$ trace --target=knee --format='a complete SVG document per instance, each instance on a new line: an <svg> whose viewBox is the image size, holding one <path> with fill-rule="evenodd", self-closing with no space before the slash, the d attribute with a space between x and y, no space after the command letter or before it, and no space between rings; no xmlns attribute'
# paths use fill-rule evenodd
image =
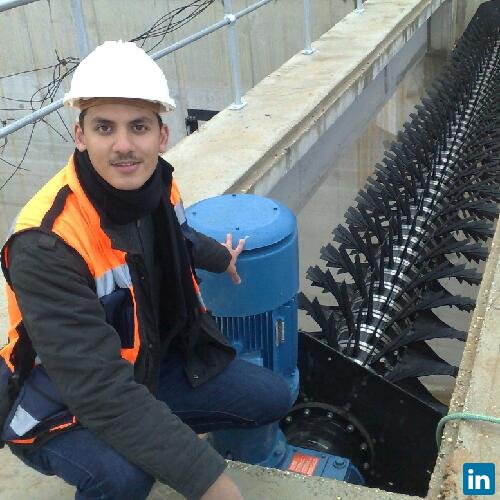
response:
<svg viewBox="0 0 500 500"><path fill-rule="evenodd" d="M154 483L154 478L132 464L124 460L120 464L115 461L113 464L108 463L102 469L100 474L91 478L90 482L94 484L88 484L79 489L80 493L84 493L84 498L95 498L103 498L121 500L141 500L146 499Z"/></svg>
<svg viewBox="0 0 500 500"><path fill-rule="evenodd" d="M281 419L287 414L293 403L290 387L283 376L266 368L258 366L240 359L236 359L225 372L224 379L217 382L224 385L225 394L233 394L236 401L230 408L224 408L227 412L232 413L252 422L252 426L261 426Z"/></svg>
<svg viewBox="0 0 500 500"><path fill-rule="evenodd" d="M154 483L154 478L137 468L132 466L131 468L119 477L113 478L113 494L112 498L120 499L124 499L128 498L133 499L146 499Z"/></svg>
<svg viewBox="0 0 500 500"><path fill-rule="evenodd" d="M254 407L254 421L257 426L264 425L282 419L288 412L293 404L291 391L287 382L283 376L266 368L256 368L254 375L251 379L252 387L248 389L250 396L248 400L250 405Z"/></svg>
<svg viewBox="0 0 500 500"><path fill-rule="evenodd" d="M265 404L266 405L267 421L262 423L271 422L282 419L290 410L293 404L292 396L290 388L284 377L276 373L271 372L270 383Z"/></svg>

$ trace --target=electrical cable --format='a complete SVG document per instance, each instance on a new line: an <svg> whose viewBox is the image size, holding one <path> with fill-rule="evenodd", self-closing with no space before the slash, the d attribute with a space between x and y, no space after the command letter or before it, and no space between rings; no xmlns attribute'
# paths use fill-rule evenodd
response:
<svg viewBox="0 0 500 500"><path fill-rule="evenodd" d="M148 53L152 51L163 42L168 33L172 33L184 26L205 11L216 0L193 0L184 5L171 10L155 21L149 29L128 41L135 42ZM50 65L0 76L0 80L45 70L52 70L52 79L45 85L37 89L29 99L18 99L0 95L0 99L29 105L30 111L35 111L48 102L53 102L57 95L64 79L73 73L80 61L77 57L60 58L56 50L57 63ZM71 132L58 110L57 115L63 125L65 132L61 132L48 122L47 118L41 119L32 124L32 128L20 162L16 165L4 159L0 158L5 163L14 167L14 170L0 186L1 191L19 170L23 170L21 166L25 159L32 141L35 126L40 122L44 123L65 141L71 140ZM8 142L6 137L4 142L0 146L0 154L4 154ZM13 108L2 108L0 111L6 111L15 112L20 110ZM149 40L154 40L153 44L145 49ZM68 137L64 136L67 132Z"/></svg>
<svg viewBox="0 0 500 500"><path fill-rule="evenodd" d="M492 423L500 424L500 418L479 414L472 413L468 412L457 412L444 416L439 422L436 429L436 442L438 450L441 443L443 428L446 422L454 420L475 421L482 421Z"/></svg>

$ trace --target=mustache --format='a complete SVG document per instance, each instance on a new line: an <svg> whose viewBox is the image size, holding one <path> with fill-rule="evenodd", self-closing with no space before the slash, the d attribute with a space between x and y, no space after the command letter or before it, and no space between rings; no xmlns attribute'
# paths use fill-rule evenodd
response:
<svg viewBox="0 0 500 500"><path fill-rule="evenodd" d="M140 159L139 159L133 155L121 155L111 159L110 163L113 165L113 164L127 162L140 162Z"/></svg>

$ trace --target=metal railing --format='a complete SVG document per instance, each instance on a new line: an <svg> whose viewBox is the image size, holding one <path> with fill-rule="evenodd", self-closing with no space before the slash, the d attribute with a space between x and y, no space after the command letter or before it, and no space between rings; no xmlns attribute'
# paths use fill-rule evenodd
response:
<svg viewBox="0 0 500 500"><path fill-rule="evenodd" d="M243 108L246 103L242 100L241 90L239 56L237 44L236 29L237 20L245 16L271 2L273 0L260 0L240 11L232 13L232 0L223 0L225 16L221 20L207 27L202 30L152 54L152 59L157 60L222 28L227 26L227 39L231 69L234 101L228 108L235 110ZM26 126L39 120L63 106L63 99L59 99L0 129L0 139ZM75 29L77 36L79 54L81 59L89 53L89 45L85 25L81 0L71 0ZM314 52L311 43L311 29L310 0L303 0L304 8L304 45L303 54L309 55ZM32 3L39 0L0 0L0 13L13 8ZM357 0L357 12L363 12L363 0Z"/></svg>

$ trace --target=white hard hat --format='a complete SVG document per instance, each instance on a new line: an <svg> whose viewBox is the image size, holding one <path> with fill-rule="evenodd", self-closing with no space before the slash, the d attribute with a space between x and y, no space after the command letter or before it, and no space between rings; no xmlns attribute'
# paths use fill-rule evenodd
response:
<svg viewBox="0 0 500 500"><path fill-rule="evenodd" d="M64 95L63 103L67 106L79 108L85 99L105 97L110 98L122 98L139 99L159 103L161 113L175 109L175 101L170 97L167 81L161 69L151 57L143 50L131 42L115 41L107 41L99 46L80 62L73 75L70 91Z"/></svg>

